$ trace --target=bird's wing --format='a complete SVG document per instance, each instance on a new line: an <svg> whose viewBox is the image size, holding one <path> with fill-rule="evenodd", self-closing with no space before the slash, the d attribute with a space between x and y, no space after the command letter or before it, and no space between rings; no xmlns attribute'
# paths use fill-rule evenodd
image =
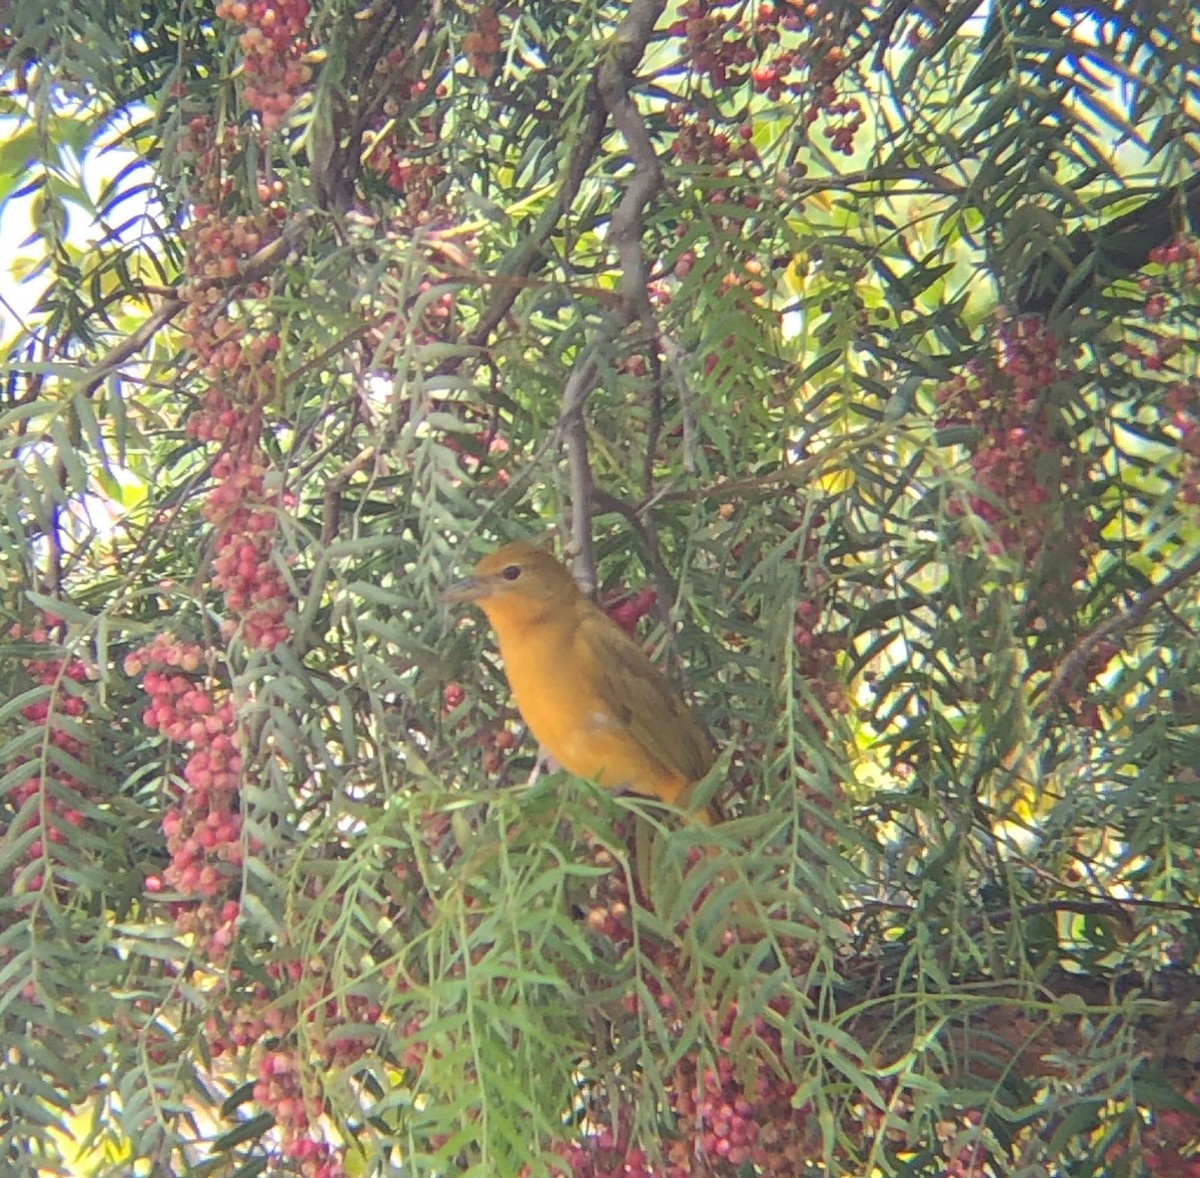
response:
<svg viewBox="0 0 1200 1178"><path fill-rule="evenodd" d="M599 704L653 760L692 783L702 778L713 762L711 743L683 700L634 641L602 612L592 607L581 623L581 642L596 661L595 676Z"/></svg>

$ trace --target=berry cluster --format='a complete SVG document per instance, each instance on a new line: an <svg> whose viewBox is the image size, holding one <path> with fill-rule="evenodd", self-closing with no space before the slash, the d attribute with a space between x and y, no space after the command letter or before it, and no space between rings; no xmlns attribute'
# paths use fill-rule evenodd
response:
<svg viewBox="0 0 1200 1178"><path fill-rule="evenodd" d="M806 693L801 701L801 709L812 728L822 735L828 735L830 718L846 714L849 708L844 679L838 672L838 662L847 645L842 635L823 627L823 608L817 601L809 599L800 602L795 608L792 636L795 651L794 660L795 676L806 684Z"/></svg>
<svg viewBox="0 0 1200 1178"><path fill-rule="evenodd" d="M759 5L749 21L744 15L746 6L723 0L687 0L668 34L681 40L680 55L688 64L695 84L708 101L748 82L752 90L779 102L787 95L806 103L802 118L807 125L825 117L824 133L834 151L852 155L856 135L866 119L859 99L841 93L837 84L849 65L840 26L845 14L843 7L764 2Z"/></svg>
<svg viewBox="0 0 1200 1178"><path fill-rule="evenodd" d="M465 714L458 718L455 726L469 743L476 745L482 750L482 768L490 777L499 774L504 764L504 758L517 747L517 738L501 719L479 723ZM462 705L466 697L463 687L457 683L450 683L443 690L442 717L447 718Z"/></svg>
<svg viewBox="0 0 1200 1178"><path fill-rule="evenodd" d="M1168 381L1163 399L1169 414L1166 425L1176 439L1181 456L1177 479L1180 500L1192 507L1200 503L1200 384L1193 364L1186 362L1193 350L1192 341L1185 335L1184 324L1194 320L1194 302L1200 291L1200 241L1182 236L1152 250L1149 259L1161 272L1143 278L1140 283L1144 298L1142 313L1144 328L1154 338L1151 346L1128 341L1124 347L1124 356L1145 375ZM1193 307L1190 315L1181 314L1189 302Z"/></svg>
<svg viewBox="0 0 1200 1178"><path fill-rule="evenodd" d="M183 778L187 787L163 816L162 824L171 861L162 876L148 877L145 888L153 895L169 887L182 898L172 904L178 930L195 935L214 959L224 959L233 941L240 909L234 896L240 886L241 866L247 847L238 806L238 793L243 770L239 727L229 689L206 682L199 673L206 667L202 648L159 634L147 646L125 657L124 670L132 677L140 677L150 701L142 717L145 723L181 749L184 757Z"/></svg>
<svg viewBox="0 0 1200 1178"><path fill-rule="evenodd" d="M440 259L435 256L441 251L432 251L424 270L433 276L420 280L412 305L421 307L419 314L411 319L403 312L383 316L367 330L364 337L381 369L391 365L402 366L410 362L406 357L410 347L453 341L456 337L454 319L455 299L452 291L445 289L445 283L438 268ZM481 464L474 452L463 446L450 434L442 443L462 456L464 468L473 471ZM501 439L496 439L491 429L483 429L477 437L485 446L492 441L497 452L508 445ZM441 401L439 407L449 413L470 414L460 403ZM436 285L442 285L441 293L430 296ZM468 465L468 459L474 459L474 468Z"/></svg>
<svg viewBox="0 0 1200 1178"><path fill-rule="evenodd" d="M982 1173L990 1172L992 1168L980 1136L980 1129L983 1119L979 1110L971 1109L963 1113L962 1124L954 1121L942 1121L934 1129L944 1160L940 1178L973 1178Z"/></svg>
<svg viewBox="0 0 1200 1178"><path fill-rule="evenodd" d="M494 10L484 3L473 15L472 29L463 39L463 50L473 71L480 77L486 80L493 76L497 67L497 59L502 47L500 21Z"/></svg>
<svg viewBox="0 0 1200 1178"><path fill-rule="evenodd" d="M392 191L402 200L394 209L404 224L411 227L428 225L439 218L440 210L435 199L446 175L445 167L436 154L440 136L435 120L430 116L422 116L414 120L416 135L411 139L402 138L396 126L389 124L371 139L366 162L368 168L380 176Z"/></svg>
<svg viewBox="0 0 1200 1178"><path fill-rule="evenodd" d="M191 128L203 198L193 209L193 222L184 235L188 251L180 292L186 305L182 323L185 346L194 354L207 387L187 421L187 433L201 442L220 442L223 448L212 469L216 483L202 512L217 530L213 585L222 592L234 619L227 620L224 636L229 637L240 620L244 642L253 647L271 650L290 635L285 618L292 599L273 560L278 509L295 501L274 486L259 447L263 409L275 389L274 361L281 348L280 336L270 327L253 328L252 303L269 293L262 279L245 275L242 264L278 237L278 226L286 214L282 181L261 179L259 195L264 207L252 215L231 216L222 211L233 187L227 153L237 149L237 137L231 133L218 146L205 119L196 118ZM238 296L238 315L232 315L229 304Z"/></svg>
<svg viewBox="0 0 1200 1178"><path fill-rule="evenodd" d="M814 1126L808 1106L794 1107L796 1088L779 1067L790 1051L777 1027L793 1020L792 999L782 997L771 1004L772 1018L745 1015L735 999L724 1004L719 1012L703 1011L712 1056L695 1050L680 1058L667 1082L667 1110L673 1118L674 1130L654 1159L632 1139L629 1100L589 1109L592 1130L556 1150L570 1174L592 1178L684 1178L696 1172L735 1178L747 1167L770 1178L800 1173L814 1154ZM654 1004L653 1022L680 1031L698 1014L707 987L694 977L694 965L682 961L676 945L645 934L635 943L628 881L608 847L592 846L590 864L604 872L591 882L585 924L598 955L619 960L638 954L641 992L627 992L621 1006L628 1017L638 1018L642 1002ZM812 948L798 942L780 941L795 977L811 965ZM735 950L739 935L730 927L716 950L720 956ZM696 897L691 911L699 912L711 894L711 883ZM705 859L698 848L689 855L689 871ZM675 931L682 937L690 918L684 918ZM647 898L638 895L635 902L644 906Z"/></svg>
<svg viewBox="0 0 1200 1178"><path fill-rule="evenodd" d="M1052 550L1059 568L1058 579L1068 586L1086 571L1086 553L1093 539L1090 530L1078 522L1068 531L1061 517L1074 486L1071 448L1061 440L1053 412L1053 390L1075 378L1073 368L1060 356L1057 342L1040 320L1028 318L1000 324L992 357L972 363L967 372L942 385L935 394L939 408L938 428L968 427L973 435L970 462L975 489L966 501L952 500L948 509L952 515L970 514L990 527L987 554L1015 556L1028 568L1045 552Z"/></svg>
<svg viewBox="0 0 1200 1178"><path fill-rule="evenodd" d="M727 5L709 0L689 0L680 8L680 17L668 28L668 35L683 40L679 51L697 77L705 82L712 92L719 92L744 83L751 63L755 61L757 54L754 37L750 36L744 23L720 12Z"/></svg>
<svg viewBox="0 0 1200 1178"><path fill-rule="evenodd" d="M315 1081L310 1077L306 1090L304 1071L299 1057L294 1050L276 1047L263 1050L258 1056L253 1094L256 1101L273 1116L282 1141L282 1154L286 1158L300 1164L301 1172L309 1178L340 1178L344 1171L337 1153L311 1135L311 1128L326 1112L324 1098L317 1093Z"/></svg>
<svg viewBox="0 0 1200 1178"><path fill-rule="evenodd" d="M46 691L20 709L21 718L44 733L45 750L39 744L37 760L22 766L29 776L22 776L17 766L9 766L18 778L7 790L12 814L10 834L16 836L35 830L34 837L23 850L13 870L13 890L23 893L36 893L49 886L67 886L56 878L63 865L77 853L70 843L70 832L84 825L88 791L86 783L67 768L70 763L86 763L89 752L77 733L89 707L79 687L91 677L87 665L77 656L50 654L46 657L25 659L22 664L31 681ZM8 637L44 647L53 645L52 630L59 620L47 617L43 624L24 631L18 626L11 627Z"/></svg>
<svg viewBox="0 0 1200 1178"><path fill-rule="evenodd" d="M474 737L483 751L481 765L485 774L493 776L499 773L504 764L504 758L517 747L517 739L513 732L501 723L486 724Z"/></svg>
<svg viewBox="0 0 1200 1178"><path fill-rule="evenodd" d="M650 586L637 591L617 589L609 592L601 597L600 606L610 618L628 634L635 635L639 621L652 611L657 602L658 597L657 590Z"/></svg>
<svg viewBox="0 0 1200 1178"><path fill-rule="evenodd" d="M310 1129L326 1112L323 1098L315 1092L315 1083L310 1081L306 1090L299 1058L293 1051L277 1048L264 1050L259 1054L253 1091L254 1099L273 1116L281 1141L280 1153L283 1159L292 1163L305 1178L342 1178L346 1173L339 1152L310 1134Z"/></svg>
<svg viewBox="0 0 1200 1178"><path fill-rule="evenodd" d="M681 1178L691 1172L687 1164L694 1155L705 1158L710 1172L736 1174L748 1163L757 1174L782 1177L802 1173L815 1145L813 1118L808 1104L794 1105L796 1085L782 1076L770 1061L787 1057L779 1031L761 1016L745 1019L734 1001L729 1003L720 1017L708 1016L714 1035L714 1062L701 1068L694 1053L680 1060L672 1084L677 1123L691 1128L693 1140L673 1142L668 1155ZM789 1002L777 999L771 1007L785 1022L794 1018Z"/></svg>
<svg viewBox="0 0 1200 1178"><path fill-rule="evenodd" d="M204 504L203 514L216 528L213 586L224 593L226 606L233 616L222 623L222 637L231 638L240 622L240 633L247 646L271 651L291 635L287 615L293 599L274 557L278 509L295 506L294 496L281 490L268 490L270 474L259 451L246 450L236 455L227 453L218 458L213 471L217 484Z"/></svg>
<svg viewBox="0 0 1200 1178"><path fill-rule="evenodd" d="M705 165L706 175L719 178L728 176L730 162L755 163L758 159L758 153L752 141L753 129L749 123L744 123L735 130L733 140L728 132L719 128L710 115L681 103L674 103L667 108L665 116L667 125L675 131L671 144L671 152L679 164L690 166Z"/></svg>
<svg viewBox="0 0 1200 1178"><path fill-rule="evenodd" d="M1200 288L1200 241L1186 236L1179 236L1151 250L1148 261L1161 269L1160 274L1142 277L1139 285L1145 297L1142 312L1143 320L1155 327L1153 348L1146 348L1130 342L1123 347L1126 357L1148 372L1159 372L1168 368L1172 360L1183 352L1189 342L1178 328L1171 325L1171 310L1195 295Z"/></svg>
<svg viewBox="0 0 1200 1178"><path fill-rule="evenodd" d="M614 856L606 846L594 845L590 848L591 865L604 872L592 888L585 920L588 928L599 945L623 950L633 942L632 918L630 913L628 884L624 873L616 868ZM628 1013L636 1013L637 1000L632 994L626 996L625 1007ZM626 836L628 832L619 827L616 832L618 836Z"/></svg>
<svg viewBox="0 0 1200 1178"><path fill-rule="evenodd" d="M377 1024L383 1012L379 1006L354 993L335 1001L332 986L318 964L308 968L294 957L285 963L275 958L266 965L266 979L247 985L241 970L230 970L227 990L205 1024L206 1046L213 1059L243 1053L250 1054L254 1098L274 1119L280 1142L279 1157L306 1178L342 1178L345 1172L339 1150L324 1143L318 1122L329 1112L315 1073L350 1067L372 1046L360 1028ZM351 1024L357 1029L352 1035L342 1030Z"/></svg>
<svg viewBox="0 0 1200 1178"><path fill-rule="evenodd" d="M243 97L247 107L258 113L264 131L273 131L283 125L290 110L311 79L311 70L304 60L309 48L305 29L310 9L308 0L219 0L214 11L217 18L244 29L238 36L238 44L244 56L242 65Z"/></svg>
<svg viewBox="0 0 1200 1178"><path fill-rule="evenodd" d="M207 1050L213 1059L250 1049L262 1042L281 1040L291 1025L282 1007L272 1001L273 994L265 981L259 981L243 992L226 993L222 998L215 1013L209 1015L205 1022L205 1039ZM230 980L232 984L242 980L241 971L230 970ZM278 976L276 963L270 962L267 968L272 977Z"/></svg>
<svg viewBox="0 0 1200 1178"><path fill-rule="evenodd" d="M1197 1118L1200 1113L1200 1081L1195 1081L1180 1095L1189 1107L1159 1108L1144 1123L1140 1118L1136 1123L1136 1145L1131 1145L1129 1138L1118 1140L1107 1150L1105 1158L1114 1173L1135 1172L1152 1175L1156 1178L1200 1178L1200 1134L1197 1130Z"/></svg>
<svg viewBox="0 0 1200 1178"><path fill-rule="evenodd" d="M226 207L235 191L234 171L239 167L241 144L236 132L227 128L217 143L210 121L197 115L189 125L188 153L194 160L200 188L182 237L187 252L179 294L185 305L180 322L183 346L194 355L206 387L197 409L187 418L188 435L204 442L218 441L236 447L254 439L261 427L261 410L275 387L273 364L282 342L271 326L256 328L247 312L248 300L265 298L269 290L260 275L247 274L247 263L279 237L279 226L286 216L284 182L264 174L259 181L259 208L251 213L233 214ZM230 315L229 306L235 296L241 300L239 316Z"/></svg>
<svg viewBox="0 0 1200 1178"><path fill-rule="evenodd" d="M380 56L371 79L371 87L379 96L380 114L364 139L363 165L381 178L401 200L392 205L392 223L401 231L447 219L438 197L448 175L441 115L448 90L445 83L436 84L427 64L400 46ZM492 44L491 38L484 39L480 34L480 49Z"/></svg>
<svg viewBox="0 0 1200 1178"><path fill-rule="evenodd" d="M452 432L443 437L443 445L457 455L458 464L465 473L476 478L476 488L485 491L503 491L509 486L509 471L505 468L494 465L492 461L493 456L501 458L510 450L509 441L497 434L489 427L485 427L477 434L473 444L464 446ZM487 467L487 473L483 480L477 478Z"/></svg>

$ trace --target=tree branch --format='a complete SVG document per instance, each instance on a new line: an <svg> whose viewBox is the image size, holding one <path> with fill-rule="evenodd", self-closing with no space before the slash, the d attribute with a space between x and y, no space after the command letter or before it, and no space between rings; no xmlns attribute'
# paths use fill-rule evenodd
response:
<svg viewBox="0 0 1200 1178"><path fill-rule="evenodd" d="M600 143L606 121L606 111L600 103L589 99L586 104L588 112L586 122L569 158L561 186L537 220L531 233L502 259L492 280L498 284L491 303L483 312L474 328L465 336L465 343L474 347L483 347L511 309L524 287L522 280L530 275L546 242L551 236L573 201L588 167Z"/></svg>
<svg viewBox="0 0 1200 1178"><path fill-rule="evenodd" d="M657 329L647 291L648 271L642 251L645 209L662 187L662 171L650 135L629 94L634 73L665 7L665 0L632 0L597 71L596 89L604 112L625 139L633 166L633 176L612 217L607 240L615 248L620 272L621 310L579 358L564 390L559 432L566 444L570 481L572 514L571 527L577 579L588 593L594 592L597 580L591 538L592 497L594 490L583 410L599 376L598 352L631 322L641 322L656 352Z"/></svg>
<svg viewBox="0 0 1200 1178"><path fill-rule="evenodd" d="M1149 614L1150 610L1170 593L1200 573L1200 553L1143 592L1133 605L1111 617L1084 636L1059 664L1037 705L1036 711L1043 714L1069 689L1083 670L1088 660L1101 644L1139 624Z"/></svg>
<svg viewBox="0 0 1200 1178"><path fill-rule="evenodd" d="M174 318L186 305L182 299L174 297L168 299L133 332L111 348L100 361L89 369L84 378L83 390L86 397L94 394L106 378L130 358L148 345L159 331Z"/></svg>
<svg viewBox="0 0 1200 1178"><path fill-rule="evenodd" d="M599 369L595 355L600 343L598 339L575 365L566 383L558 429L558 434L565 444L569 471L571 510L571 532L575 575L584 592L590 596L595 593L597 579L591 536L592 497L594 485L590 465L586 421L583 414L584 405L595 385Z"/></svg>

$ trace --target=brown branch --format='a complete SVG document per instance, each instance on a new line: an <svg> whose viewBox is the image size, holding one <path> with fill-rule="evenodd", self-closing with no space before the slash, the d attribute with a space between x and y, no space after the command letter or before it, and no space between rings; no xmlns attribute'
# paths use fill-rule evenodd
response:
<svg viewBox="0 0 1200 1178"><path fill-rule="evenodd" d="M1036 712L1043 713L1050 708L1075 681L1083 670L1088 660L1101 644L1137 625L1146 618L1150 611L1170 593L1200 573L1200 553L1143 592L1133 604L1100 624L1083 637L1059 664L1037 705Z"/></svg>
<svg viewBox="0 0 1200 1178"><path fill-rule="evenodd" d="M89 369L83 380L83 389L85 396L93 395L106 378L129 359L148 345L159 331L182 311L187 304L177 296L166 301L155 311L132 333L111 348L100 361Z"/></svg>
<svg viewBox="0 0 1200 1178"><path fill-rule="evenodd" d="M376 461L394 437L386 428L378 446L367 446L330 477L325 490L323 500L323 521L320 542L323 549L336 537L340 516L338 504L341 492L354 476L370 464Z"/></svg>
<svg viewBox="0 0 1200 1178"><path fill-rule="evenodd" d="M491 335L508 314L524 286L520 280L528 278L543 248L572 204L588 168L600 144L607 118L606 110L592 95L585 103L587 119L568 161L561 186L537 220L530 234L503 258L492 281L498 284L493 300L483 312L474 328L465 337L465 343L474 347L485 347Z"/></svg>
<svg viewBox="0 0 1200 1178"><path fill-rule="evenodd" d="M642 247L645 210L663 186L663 172L648 129L629 94L631 74L641 58L644 48L665 5L655 2L628 14L632 24L629 40L622 41L613 59L600 68L599 91L611 118L627 144L635 173L610 223L608 238L616 247L621 273L620 290L627 316L640 322L647 340L648 359L651 367L650 416L643 470L643 495L648 495L652 489L654 457L662 424L662 369L658 328L648 294L649 273ZM636 45L636 57L630 54Z"/></svg>
<svg viewBox="0 0 1200 1178"><path fill-rule="evenodd" d="M566 448L570 483L571 531L575 575L583 591L590 596L594 595L597 581L590 523L594 485L591 471L584 406L595 384L599 370L594 347L574 366L564 389L562 410L557 431Z"/></svg>
<svg viewBox="0 0 1200 1178"><path fill-rule="evenodd" d="M621 271L621 290L627 316L641 322L651 340L657 338L657 329L647 291L648 273L642 249L645 210L661 189L663 181L662 169L646 126L629 94L632 76L665 5L665 0L643 0L633 4L615 34L616 52L600 66L598 88L606 109L625 141L633 164L634 174L611 220L607 240L615 246Z"/></svg>
<svg viewBox="0 0 1200 1178"><path fill-rule="evenodd" d="M665 0L633 0L615 33L597 71L596 90L604 111L625 139L633 165L633 176L611 219L607 239L615 249L620 271L621 313L609 323L575 365L564 390L559 432L566 445L571 492L572 519L571 523L576 575L586 592L593 593L597 581L591 538L592 499L595 491L589 459L584 407L599 375L598 353L629 323L641 322L651 342L657 340L657 329L647 291L648 273L642 249L645 210L662 187L662 171L650 135L629 94L635 71L665 7Z"/></svg>
<svg viewBox="0 0 1200 1178"><path fill-rule="evenodd" d="M1065 1074L1071 1055L1096 1051L1097 1039L1096 1021L1117 1017L1126 1028L1136 1028L1144 1050L1129 1066L1153 1066L1169 1077L1184 1076L1189 1082L1196 1068L1185 1046L1199 1029L1200 978L1181 969L1163 969L1147 977L1133 971L1118 974L1080 973L1054 966L1038 979L961 978L952 987L931 994L927 987L916 993L915 979L883 978L883 996L893 1001L870 1001L850 1014L842 1028L869 1052L885 1057L912 1049L912 1036L926 1002L935 1004L944 1020L939 1035L938 1071L955 1077L964 1085L992 1085L1007 1075L1044 1077Z"/></svg>
<svg viewBox="0 0 1200 1178"><path fill-rule="evenodd" d="M670 615L665 603L674 602L679 589L662 558L656 535L642 520L633 505L601 488L595 488L593 496L593 507L596 512L612 512L624 518L638 537L646 553L650 569L659 586L661 597L665 599L659 614L664 625L670 632Z"/></svg>

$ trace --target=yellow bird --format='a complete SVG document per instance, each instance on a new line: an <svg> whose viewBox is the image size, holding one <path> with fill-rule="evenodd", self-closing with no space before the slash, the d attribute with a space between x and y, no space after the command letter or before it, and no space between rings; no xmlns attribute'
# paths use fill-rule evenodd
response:
<svg viewBox="0 0 1200 1178"><path fill-rule="evenodd" d="M634 641L580 591L568 569L550 554L527 543L512 543L484 557L469 576L450 585L440 597L447 604L474 602L484 611L496 634L510 688L522 717L544 750L567 771L613 790L625 789L679 806L714 762L710 742L682 699ZM697 813L699 821L712 823L712 811Z"/></svg>

